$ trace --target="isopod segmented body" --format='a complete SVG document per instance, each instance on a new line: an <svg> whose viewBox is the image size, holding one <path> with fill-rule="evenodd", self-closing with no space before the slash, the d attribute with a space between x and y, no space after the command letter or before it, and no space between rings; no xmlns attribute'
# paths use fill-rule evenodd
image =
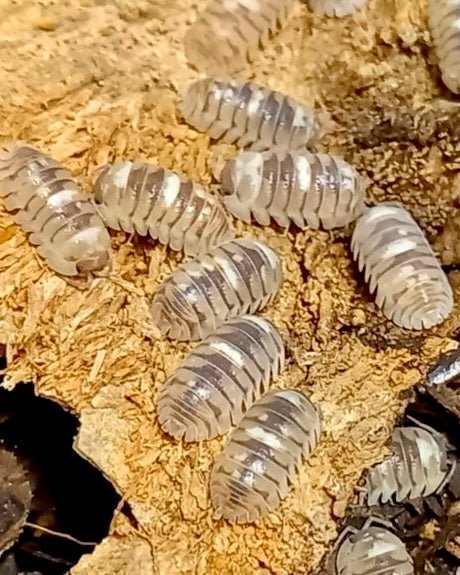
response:
<svg viewBox="0 0 460 575"><path fill-rule="evenodd" d="M323 154L312 154L308 152L284 151L268 151L264 152L244 152L228 162L221 173L222 190L226 206L233 215L249 223L251 216L261 225L269 225L272 217L280 226L287 227L292 220L299 228L309 227L316 229L321 226L326 229L345 226L361 215L365 208L364 201L365 184L363 179L350 165L340 158Z"/></svg>
<svg viewBox="0 0 460 575"><path fill-rule="evenodd" d="M211 75L224 73L230 74L243 67L245 63L255 57L261 44L265 44L269 38L287 19L294 4L293 0L213 0L197 18L188 30L185 37L185 53L188 61L200 71Z"/></svg>
<svg viewBox="0 0 460 575"><path fill-rule="evenodd" d="M385 316L401 327L412 329L429 328L442 322L451 312L453 305L453 295L448 280L423 233L413 218L402 206L392 203L382 203L366 211L358 220L352 237L351 245L354 257L358 262L360 271L365 270L365 281L369 283L370 293L376 292L376 303L382 310Z"/></svg>
<svg viewBox="0 0 460 575"><path fill-rule="evenodd" d="M310 8L316 13L329 16L343 17L354 13L361 9L366 4L368 0L310 0Z"/></svg>
<svg viewBox="0 0 460 575"><path fill-rule="evenodd" d="M212 502L217 514L235 523L244 523L256 521L273 511L287 494L291 484L303 459L311 453L318 443L321 431L320 411L303 393L293 390L268 392L253 404L231 435L222 453L218 456L212 469L210 489Z"/></svg>
<svg viewBox="0 0 460 575"><path fill-rule="evenodd" d="M366 484L360 495L360 503L370 506L387 503L393 503L425 497L431 494L440 492L449 480L455 468L454 462L448 460L446 442L443 437L432 430L414 426L395 428L392 435L391 455L367 471Z"/></svg>
<svg viewBox="0 0 460 575"><path fill-rule="evenodd" d="M270 381L276 378L284 365L284 346L280 334L268 320L257 316L243 316L228 321L219 327L195 348L165 384L160 394L158 405L158 417L162 429L177 439L188 441L208 440L225 433L234 425L238 424L246 411L268 388Z"/></svg>
<svg viewBox="0 0 460 575"><path fill-rule="evenodd" d="M196 81L188 88L182 103L182 113L186 121L200 131L207 132L212 139L221 139L225 142L234 143L241 148L249 147L257 152L276 146L295 149L303 147L317 137L318 127L313 111L287 96L249 82L244 83L233 81L221 82L210 78Z"/></svg>
<svg viewBox="0 0 460 575"><path fill-rule="evenodd" d="M460 348L458 348L446 355L442 355L439 359L428 371L426 381L427 385L447 385L456 380L460 380Z"/></svg>
<svg viewBox="0 0 460 575"><path fill-rule="evenodd" d="M25 232L30 233L29 239L32 244L37 246L37 251L54 271L65 276L75 276L81 273L99 272L108 267L111 252L110 237L101 218L89 200L80 190L70 173L59 163L40 151L22 142L5 144L0 151L0 196L4 198L4 203L7 210L14 211L18 210L15 220Z"/></svg>
<svg viewBox="0 0 460 575"><path fill-rule="evenodd" d="M145 163L119 162L102 168L94 185L94 203L108 227L130 233L135 231L142 236L148 235L177 251L184 250L187 255L195 255L231 238L233 234L226 211L219 198L213 196L199 185L166 169Z"/></svg>
<svg viewBox="0 0 460 575"><path fill-rule="evenodd" d="M198 340L215 331L218 326L228 319L260 310L274 298L282 283L282 267L280 258L273 250L261 242L253 239L236 239L223 243L191 261L180 265L159 288L154 296L151 309L153 322L157 325L161 332L176 340Z"/></svg>
<svg viewBox="0 0 460 575"><path fill-rule="evenodd" d="M444 84L454 93L460 93L460 0L429 0L429 22L441 73Z"/></svg>
<svg viewBox="0 0 460 575"><path fill-rule="evenodd" d="M336 544L337 548L333 569L334 575L392 575L414 575L415 571L413 561L404 544L397 536L387 529L377 524L373 518L369 518L360 530L348 526L340 536Z"/></svg>

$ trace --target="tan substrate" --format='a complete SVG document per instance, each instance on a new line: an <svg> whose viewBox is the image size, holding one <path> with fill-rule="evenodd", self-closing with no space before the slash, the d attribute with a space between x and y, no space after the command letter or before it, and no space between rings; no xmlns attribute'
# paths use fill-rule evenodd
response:
<svg viewBox="0 0 460 575"><path fill-rule="evenodd" d="M407 333L386 322L371 302L349 256L349 232L291 232L238 225L238 233L263 238L284 257L285 287L274 305L265 311L286 336L289 366L275 386L294 386L307 392L322 406L325 435L315 455L303 466L292 492L275 513L257 525L233 527L212 517L207 488L210 467L224 440L187 446L172 442L159 431L155 416L157 391L190 347L161 339L148 317L148 303L156 288L181 258L152 242L114 235L115 257L113 278L95 281L88 291L78 291L50 272L7 213L0 213L1 340L7 344L9 385L32 378L40 394L56 399L79 415L82 425L75 448L101 468L130 503L141 526L137 532L117 513L108 539L72 571L76 574L270 574L306 574L318 563L337 533L334 517L342 515L363 469L382 458L394 420L404 410L406 391L420 380L428 364L443 350L455 346L448 338L459 330L458 308L445 324L430 334ZM3 1L0 7L0 75L1 79L0 136L28 139L64 162L87 187L96 165L114 158L147 158L208 184L211 167L232 149L215 143L183 124L176 107L176 93L197 75L187 68L181 51L184 31L195 15L191 4L203 7L206 1L70 0L63 2ZM459 198L458 136L455 132L455 109L441 94L435 82L436 71L426 28L426 3L415 0L371 0L363 13L343 20L314 18L300 2L290 24L243 75L327 110L329 134L324 138L325 149L341 153L375 181L368 192L373 200L401 198L443 253L444 261L455 261L455 248L449 234L438 235ZM449 277L459 293L460 276L453 272Z"/></svg>

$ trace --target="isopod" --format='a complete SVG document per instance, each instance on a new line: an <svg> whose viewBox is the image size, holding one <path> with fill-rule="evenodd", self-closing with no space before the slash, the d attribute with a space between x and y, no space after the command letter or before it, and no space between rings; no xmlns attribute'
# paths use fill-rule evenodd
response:
<svg viewBox="0 0 460 575"><path fill-rule="evenodd" d="M295 149L303 147L317 138L319 128L313 111L287 96L249 82L228 81L224 82L208 78L194 82L188 89L183 99L181 110L186 121L200 131L208 133L211 138L220 139L228 143L234 143L240 148L248 147L255 151L261 151L275 146Z"/></svg>
<svg viewBox="0 0 460 575"><path fill-rule="evenodd" d="M30 242L37 247L37 251L54 271L65 276L75 276L81 273L99 272L108 267L111 253L110 237L101 218L89 200L80 190L70 173L59 163L40 151L22 142L16 142L4 145L0 152L0 196L4 198L4 204L7 210L16 211L15 220L29 236Z"/></svg>
<svg viewBox="0 0 460 575"><path fill-rule="evenodd" d="M333 566L333 575L391 575L414 575L415 571L413 561L401 539L394 534L388 529L378 524L377 520L371 517L366 522L363 527L359 529L349 526L344 529L335 545L337 549Z"/></svg>
<svg viewBox="0 0 460 575"><path fill-rule="evenodd" d="M251 215L260 225L269 225L272 217L280 226L288 227L291 220L300 228L310 227L316 229L321 226L326 229L345 226L358 217L364 210L365 182L353 167L340 158L323 154L314 154L304 151L268 151L264 152L244 152L228 162L221 173L222 191L226 206L233 215L247 222L251 221Z"/></svg>
<svg viewBox="0 0 460 575"><path fill-rule="evenodd" d="M184 250L187 255L195 255L231 238L233 234L226 211L219 198L213 196L199 185L166 169L147 163L118 162L104 167L99 174L94 187L94 202L100 214L108 227L130 233L135 231L142 236L148 235L177 251Z"/></svg>
<svg viewBox="0 0 460 575"><path fill-rule="evenodd" d="M426 381L427 385L446 385L456 380L460 379L460 348L458 348L446 355L441 356L437 362L428 370Z"/></svg>
<svg viewBox="0 0 460 575"><path fill-rule="evenodd" d="M429 0L429 22L442 79L445 85L454 93L460 93L460 0Z"/></svg>
<svg viewBox="0 0 460 575"><path fill-rule="evenodd" d="M376 292L376 305L382 309L385 316L401 327L412 329L429 328L442 322L451 312L453 305L453 295L448 280L423 233L411 215L400 204L390 203L382 203L366 211L358 220L352 238L351 245L354 257L358 262L360 271L365 270L365 281L369 283L370 293Z"/></svg>
<svg viewBox="0 0 460 575"><path fill-rule="evenodd" d="M209 74L230 74L243 67L248 60L252 60L258 52L260 45L266 43L269 37L282 27L288 18L294 4L293 0L212 0L188 30L185 37L185 52L188 62L202 72Z"/></svg>
<svg viewBox="0 0 460 575"><path fill-rule="evenodd" d="M234 523L246 523L256 521L273 511L287 494L301 463L314 449L318 443L321 431L320 411L302 392L294 390L268 392L252 405L230 437L222 453L217 457L211 473L210 490L212 502L218 516L222 516Z"/></svg>
<svg viewBox="0 0 460 575"><path fill-rule="evenodd" d="M262 317L246 315L230 320L222 325L197 346L168 380L161 391L158 403L158 417L162 429L177 439L188 441L198 441L210 439L227 432L234 425L238 424L244 413L257 399L267 391L270 381L276 378L284 365L284 346L281 336L272 323Z"/></svg>
<svg viewBox="0 0 460 575"><path fill-rule="evenodd" d="M366 4L368 0L309 0L311 10L318 14L330 16L342 17L350 15L359 10Z"/></svg>
<svg viewBox="0 0 460 575"><path fill-rule="evenodd" d="M455 469L455 461L448 458L445 439L441 435L428 428L412 426L395 428L392 435L391 454L380 463L368 470L365 485L360 494L360 504L370 506L387 503L398 503L423 497L440 492L450 480Z"/></svg>
<svg viewBox="0 0 460 575"><path fill-rule="evenodd" d="M191 261L181 264L159 288L154 296L151 308L152 319L162 333L175 340L195 340L202 339L212 332L227 319L262 309L273 299L281 286L283 278L281 260L273 250L261 242L253 239L234 239L215 247Z"/></svg>

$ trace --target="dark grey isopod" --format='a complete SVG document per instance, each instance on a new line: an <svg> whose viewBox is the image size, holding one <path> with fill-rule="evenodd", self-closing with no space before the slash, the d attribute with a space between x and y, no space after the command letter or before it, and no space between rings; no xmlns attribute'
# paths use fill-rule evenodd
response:
<svg viewBox="0 0 460 575"><path fill-rule="evenodd" d="M188 441L208 440L225 433L234 425L238 424L244 413L267 390L271 380L276 378L284 365L284 346L280 335L274 326L266 319L256 316L244 316L228 321L219 327L191 352L165 384L160 394L158 404L158 417L162 429L177 439Z"/></svg>
<svg viewBox="0 0 460 575"><path fill-rule="evenodd" d="M414 575L415 571L413 561L402 541L388 529L380 525L378 520L370 517L360 530L350 526L344 529L340 535L335 545L336 550L333 554L332 569L334 575L383 575Z"/></svg>
<svg viewBox="0 0 460 575"><path fill-rule="evenodd" d="M178 340L197 340L205 337L212 332L227 319L259 310L272 301L282 284L282 265L279 256L265 244L254 239L241 238L229 241L215 247L191 261L180 265L173 273L159 288L155 294L152 302L151 311L153 321L163 334Z"/></svg>
<svg viewBox="0 0 460 575"><path fill-rule="evenodd" d="M449 460L446 447L446 442L442 436L429 428L412 426L395 428L392 435L391 454L380 463L371 468L367 473L366 484L360 495L360 504L371 506L390 502L395 503L427 496L431 494L440 492L453 475L455 468L454 460Z"/></svg>
<svg viewBox="0 0 460 575"><path fill-rule="evenodd" d="M445 355L442 355L436 363L429 369L426 380L427 385L447 385L450 383L460 379L460 347Z"/></svg>
<svg viewBox="0 0 460 575"><path fill-rule="evenodd" d="M302 461L311 453L318 443L321 431L320 411L303 393L293 390L268 392L250 408L230 437L222 453L218 456L212 469L210 488L212 502L217 514L235 523L244 523L256 521L273 511L287 494Z"/></svg>
<svg viewBox="0 0 460 575"><path fill-rule="evenodd" d="M312 110L289 97L251 82L223 81L207 78L193 83L186 92L181 106L182 113L186 121L200 131L207 132L211 138L234 144L241 148L250 148L256 151L261 151L275 146L294 149L303 148L318 137L318 125Z"/></svg>

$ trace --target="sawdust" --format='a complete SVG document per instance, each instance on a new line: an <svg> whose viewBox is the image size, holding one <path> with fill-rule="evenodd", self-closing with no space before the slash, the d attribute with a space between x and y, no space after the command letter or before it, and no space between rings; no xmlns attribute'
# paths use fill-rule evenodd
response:
<svg viewBox="0 0 460 575"><path fill-rule="evenodd" d="M140 527L137 531L117 512L108 539L72 571L77 575L96 574L298 574L312 571L337 535L335 518L342 516L363 469L383 458L393 422L402 413L409 389L420 381L432 359L453 345L450 339L460 330L458 306L446 324L427 334L405 332L383 320L350 260L349 229L331 233L272 229L237 225L238 234L261 237L283 257L285 277L282 293L265 313L282 331L287 343L288 367L276 386L293 386L308 392L323 410L325 435L317 451L303 467L290 495L276 512L256 525L234 527L213 519L207 489L210 467L225 438L198 445L180 445L163 436L156 422L155 407L158 391L191 346L164 341L149 320L148 304L156 288L182 258L151 241L114 234L115 261L112 278L96 280L88 291L78 291L49 271L8 214L0 212L0 339L7 347L7 385L33 379L39 394L55 399L79 415L82 425L75 448L101 469L131 505ZM0 69L1 73L0 136L29 140L65 163L88 189L96 165L118 158L151 160L210 184L212 164L229 151L183 124L176 106L177 95L196 74L186 66L182 43L186 28L206 1L69 0L63 3L4 0L0 5ZM454 124L457 108L439 83L426 26L426 3L418 0L370 0L366 10L343 20L316 18L299 1L290 24L242 75L328 111L324 149L342 154L370 178L370 200L401 199L441 251L444 263L459 263L457 233L450 223L460 195L458 127ZM459 301L460 281L457 271L449 275Z"/></svg>

